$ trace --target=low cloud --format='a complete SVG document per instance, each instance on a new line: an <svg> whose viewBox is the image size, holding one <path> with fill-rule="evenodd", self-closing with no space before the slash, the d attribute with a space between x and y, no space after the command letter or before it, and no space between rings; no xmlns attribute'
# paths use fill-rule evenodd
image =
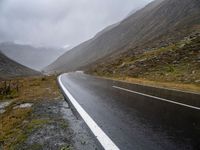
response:
<svg viewBox="0 0 200 150"><path fill-rule="evenodd" d="M84 0L0 0L0 41L15 41L19 43L30 44L37 46L56 46L63 47L67 45L72 46L76 45L90 38L99 31L105 27L122 19L131 11L145 5L152 0Z"/></svg>

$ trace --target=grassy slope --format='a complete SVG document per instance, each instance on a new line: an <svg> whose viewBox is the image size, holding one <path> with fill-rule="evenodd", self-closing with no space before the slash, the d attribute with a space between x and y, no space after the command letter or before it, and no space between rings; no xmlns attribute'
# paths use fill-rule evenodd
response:
<svg viewBox="0 0 200 150"><path fill-rule="evenodd" d="M176 88L186 90L196 91L200 92L200 35L197 33L187 37L175 44L171 44L165 47L155 48L151 51L147 51L141 54L133 55L124 54L114 59L107 61L103 63L100 63L92 67L87 72L95 75L117 79L124 80L131 82L134 82L160 86Z"/></svg>
<svg viewBox="0 0 200 150"><path fill-rule="evenodd" d="M53 76L49 77L34 77L18 79L20 85L19 92L15 91L17 90L12 91L8 94L6 98L10 98L10 100L6 99L8 101L12 100L12 103L6 108L6 112L2 114L0 114L0 149L3 145L3 149L7 150L12 149L16 149L17 146L25 141L28 137L30 133L36 129L46 125L47 124L52 122L52 120L37 118L38 117L33 115L33 108L13 109L16 106L23 103L33 103L34 105L43 101L58 99L62 99L58 88L56 82L56 77ZM0 96L0 102L5 100L5 94L4 96ZM16 82L14 79L10 82Z"/></svg>

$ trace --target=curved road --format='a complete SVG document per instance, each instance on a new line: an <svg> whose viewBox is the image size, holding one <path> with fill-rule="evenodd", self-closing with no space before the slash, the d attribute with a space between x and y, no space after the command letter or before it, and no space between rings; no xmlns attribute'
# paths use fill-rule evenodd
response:
<svg viewBox="0 0 200 150"><path fill-rule="evenodd" d="M186 93L179 91L175 91L167 89L161 89L153 87L149 87L135 84L131 84L109 80L98 78L78 72L70 73L59 76L58 80L62 90L72 107L84 120L101 144L104 149L141 150L195 150L200 149L200 95L193 93Z"/></svg>

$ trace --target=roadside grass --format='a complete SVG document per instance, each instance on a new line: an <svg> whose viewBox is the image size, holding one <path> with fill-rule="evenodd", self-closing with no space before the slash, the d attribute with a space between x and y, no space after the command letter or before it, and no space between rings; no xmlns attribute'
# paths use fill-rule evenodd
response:
<svg viewBox="0 0 200 150"><path fill-rule="evenodd" d="M17 80L13 79L8 81L12 83L18 82L19 86L19 90L18 91L14 88L10 88L10 90L4 94L5 93L1 93L1 88L0 91L0 101L2 100L9 99L13 99L21 101L29 101L36 100L53 99L62 96L57 86L57 81L56 76L45 76L41 77L36 77L18 78ZM4 85L4 81L3 81L0 83L0 87Z"/></svg>
<svg viewBox="0 0 200 150"><path fill-rule="evenodd" d="M114 74L106 72L96 72L91 74L93 75L107 79L118 80L123 81L124 82L140 84L149 86L153 86L166 88L173 89L182 90L188 92L193 92L200 93L200 70L198 69L194 69L194 67L189 65L181 64L177 65L179 66L169 66L171 65L160 67L154 68L154 70L150 71L140 75L137 77L132 77L127 75L119 74L118 73ZM199 82L194 82L197 81Z"/></svg>
<svg viewBox="0 0 200 150"><path fill-rule="evenodd" d="M18 80L14 81L10 80L8 81L0 81L0 101L6 99L13 99L17 97L18 97L18 88L19 84Z"/></svg>
<svg viewBox="0 0 200 150"><path fill-rule="evenodd" d="M193 65L189 63L181 63L177 65L171 65L159 66L155 68L155 69L145 73L139 76L141 78L148 79L153 81L162 82L170 82L178 84L192 84L196 86L200 86L199 79L200 81L200 70L196 67Z"/></svg>
<svg viewBox="0 0 200 150"><path fill-rule="evenodd" d="M57 86L56 76L48 76L43 77L32 77L17 79L19 82L20 86L18 91L13 91L7 95L1 95L0 98L0 102L5 100L7 101L12 100L11 104L5 108L6 110L4 113L0 114L0 149L2 148L5 150L11 150L16 148L19 144L24 142L27 138L30 133L35 129L39 128L45 125L46 124L50 123L50 120L41 118L42 119L39 119L33 118L32 111L33 113L32 107L28 108L15 108L13 107L18 106L21 104L28 103L32 103L33 105L39 102L47 100L57 100L62 97L62 96ZM14 78L11 82L15 82Z"/></svg>
<svg viewBox="0 0 200 150"><path fill-rule="evenodd" d="M19 109L13 110L11 107L13 106L9 106L8 110L2 116L1 114L0 123L0 128L1 126L0 135L0 141L3 146L3 149L7 150L14 149L15 146L19 143L23 142L27 137L26 133L25 133L24 129L27 125L26 121L25 123L24 121L28 118L32 111L30 108L26 109Z"/></svg>
<svg viewBox="0 0 200 150"><path fill-rule="evenodd" d="M189 84L176 83L168 82L162 82L150 80L142 78L138 78L124 77L104 77L102 78L109 79L119 81L126 82L128 83L139 84L147 86L151 86L161 88L167 88L177 90L181 90L187 92L192 92L199 93L200 95L200 87L199 85Z"/></svg>
<svg viewBox="0 0 200 150"><path fill-rule="evenodd" d="M90 68L87 73L98 76L113 79L142 84L161 87L176 89L185 91L196 92L200 93L200 46L200 37L198 36L193 38L187 37L175 44L171 44L165 47L157 48L135 55L129 55L125 54L120 56L119 57L96 65Z"/></svg>
<svg viewBox="0 0 200 150"><path fill-rule="evenodd" d="M148 86L152 86L171 89L180 90L187 92L191 92L200 93L200 70L198 69L194 69L194 67L189 65L189 66L185 64L180 64L177 66L173 66L169 65L156 68L154 68L154 70L147 72L137 77L132 77L125 74L126 75L120 74L111 74L107 72L99 73L100 72L93 73L93 75L107 79L118 80L123 82L134 83ZM199 82L195 83L196 80L199 80ZM192 71L195 70L194 72Z"/></svg>
<svg viewBox="0 0 200 150"><path fill-rule="evenodd" d="M37 100L54 99L62 96L60 92L59 91L57 84L57 80L55 76L49 76L47 77L41 77L29 78L25 78L25 79L20 81L23 86L22 87L19 93L19 97L18 99L27 101L31 100Z"/></svg>
<svg viewBox="0 0 200 150"><path fill-rule="evenodd" d="M18 92L15 90L10 90L12 91L8 91L10 92L6 94L1 94L0 97L0 102L2 100L9 99L13 99L17 97L18 97Z"/></svg>
<svg viewBox="0 0 200 150"><path fill-rule="evenodd" d="M52 122L48 119L34 119L30 121L27 126L27 131L30 133L39 128L40 128L46 124L48 124Z"/></svg>

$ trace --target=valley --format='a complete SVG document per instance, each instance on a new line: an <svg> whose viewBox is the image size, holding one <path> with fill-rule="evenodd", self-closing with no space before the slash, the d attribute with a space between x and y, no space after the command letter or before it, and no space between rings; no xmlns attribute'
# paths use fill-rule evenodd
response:
<svg viewBox="0 0 200 150"><path fill-rule="evenodd" d="M8 1L2 0L0 4L0 150L126 150L195 150L200 149L200 68L200 0L124 0L115 1L111 0L57 1L36 0L27 2L22 0Z"/></svg>

